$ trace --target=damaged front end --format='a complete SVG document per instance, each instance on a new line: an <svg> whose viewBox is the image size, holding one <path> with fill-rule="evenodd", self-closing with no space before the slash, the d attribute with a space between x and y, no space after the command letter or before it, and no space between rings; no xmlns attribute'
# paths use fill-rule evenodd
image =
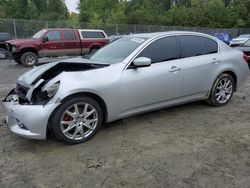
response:
<svg viewBox="0 0 250 188"><path fill-rule="evenodd" d="M6 120L7 124L12 132L23 137L35 139L46 139L47 127L50 115L53 111L60 103L50 103L45 105L39 104L32 104L28 99L20 97L24 94L17 93L15 88L10 91L10 92L3 101L3 105L5 110L6 116Z"/></svg>
<svg viewBox="0 0 250 188"><path fill-rule="evenodd" d="M60 105L60 101L51 102L52 99L56 94L60 87L60 81L57 77L63 72L67 72L84 71L92 69L101 68L107 65L98 65L82 63L76 63L58 62L48 65L48 64L37 67L34 68L20 76L17 82L16 87L10 91L3 101L4 106L6 114L6 121L12 132L19 135L27 138L38 139L46 139L47 127L49 120L50 116L55 109Z"/></svg>

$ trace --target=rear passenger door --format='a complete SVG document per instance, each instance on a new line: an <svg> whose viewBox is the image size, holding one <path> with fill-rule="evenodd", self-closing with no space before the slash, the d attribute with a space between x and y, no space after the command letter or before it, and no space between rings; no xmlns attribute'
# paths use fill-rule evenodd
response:
<svg viewBox="0 0 250 188"><path fill-rule="evenodd" d="M213 72L220 60L218 56L218 46L217 42L209 38L198 36L187 35L179 37L181 46L182 56L182 60L183 86L183 101L189 100L196 99L200 97L204 97L210 89L211 85L213 76Z"/></svg>
<svg viewBox="0 0 250 188"><path fill-rule="evenodd" d="M65 49L64 53L66 54L64 55L80 55L81 53L81 45L80 40L78 34L75 30L63 30L64 41L63 48Z"/></svg>

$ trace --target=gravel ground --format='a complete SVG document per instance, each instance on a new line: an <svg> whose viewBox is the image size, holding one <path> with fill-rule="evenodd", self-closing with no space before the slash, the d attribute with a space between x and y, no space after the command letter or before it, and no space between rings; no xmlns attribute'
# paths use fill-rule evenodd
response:
<svg viewBox="0 0 250 188"><path fill-rule="evenodd" d="M232 100L227 106L219 108L210 107L202 102L198 102L136 116L105 125L93 139L83 144L72 146L63 145L52 138L45 141L30 140L21 138L11 133L5 125L0 125L0 187L83 187L191 187L234 187L245 188L250 187L250 76L247 83L234 96ZM14 85L17 76L29 69L7 61L0 61L0 95L2 99ZM2 106L0 104L0 117L4 117Z"/></svg>

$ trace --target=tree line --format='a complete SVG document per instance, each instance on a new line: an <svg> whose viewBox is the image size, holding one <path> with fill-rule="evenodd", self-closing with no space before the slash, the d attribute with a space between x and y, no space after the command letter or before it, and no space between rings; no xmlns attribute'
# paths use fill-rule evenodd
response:
<svg viewBox="0 0 250 188"><path fill-rule="evenodd" d="M250 0L80 0L78 6L79 14L70 14L66 7L64 0L0 0L0 18L30 19L49 20L71 20L90 23L94 25L107 24L133 24L156 25L186 26L201 27L219 27L223 28L240 27L250 27Z"/></svg>
<svg viewBox="0 0 250 188"><path fill-rule="evenodd" d="M96 23L117 23L140 24L164 25L179 26L220 27L250 27L250 0L132 0L128 1L122 0L80 0L79 10L80 8L80 21Z"/></svg>
<svg viewBox="0 0 250 188"><path fill-rule="evenodd" d="M0 0L0 18L22 19L26 19L53 20L65 20L69 18L69 13L64 1L65 0Z"/></svg>

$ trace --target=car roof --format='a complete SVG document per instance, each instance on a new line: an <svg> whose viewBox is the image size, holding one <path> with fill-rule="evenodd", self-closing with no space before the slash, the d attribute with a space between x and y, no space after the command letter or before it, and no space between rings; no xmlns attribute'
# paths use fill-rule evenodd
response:
<svg viewBox="0 0 250 188"><path fill-rule="evenodd" d="M49 30L47 31L52 30L74 30L76 29L68 28L44 28L44 30Z"/></svg>
<svg viewBox="0 0 250 188"><path fill-rule="evenodd" d="M168 32L163 32L147 33L143 33L137 34L127 35L130 37L146 38L150 39L151 38L155 38L163 36L172 35L188 35L203 36L215 38L210 35L209 35L202 33L197 32L181 31L166 31Z"/></svg>
<svg viewBox="0 0 250 188"><path fill-rule="evenodd" d="M74 30L83 31L98 32L105 32L103 30L95 29L80 29L66 28L44 28L44 29L49 31L50 30Z"/></svg>

